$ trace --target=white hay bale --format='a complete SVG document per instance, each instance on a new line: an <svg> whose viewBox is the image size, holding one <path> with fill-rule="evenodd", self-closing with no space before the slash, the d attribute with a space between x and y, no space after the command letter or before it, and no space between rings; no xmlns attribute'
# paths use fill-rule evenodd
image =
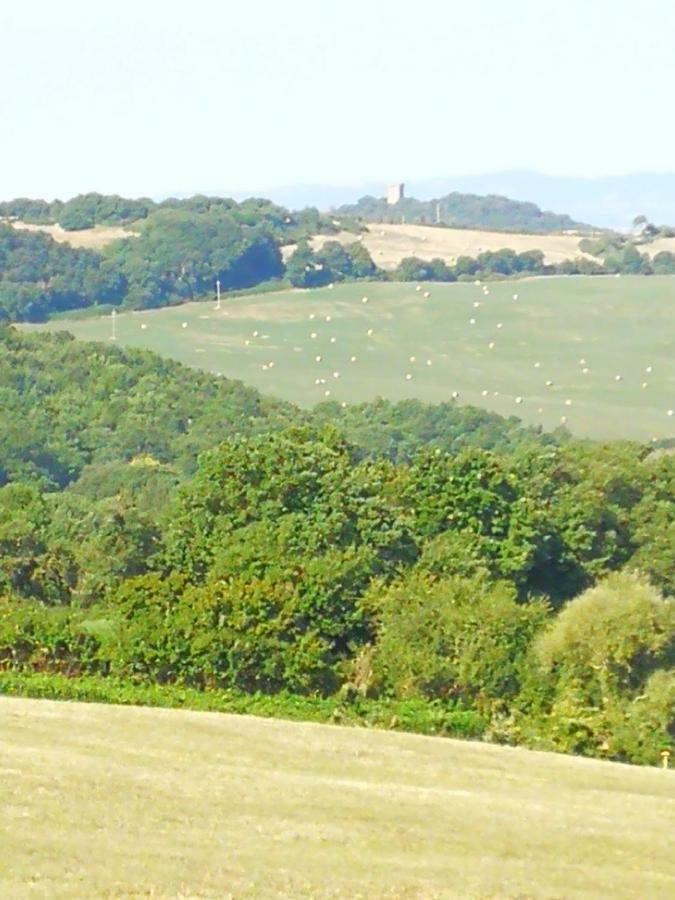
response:
<svg viewBox="0 0 675 900"><path fill-rule="evenodd" d="M322 359L321 355L316 355L315 358L315 362L319 363L323 360Z"/></svg>
<svg viewBox="0 0 675 900"><path fill-rule="evenodd" d="M476 319L474 318L470 318L469 323L472 326L476 324Z"/></svg>
<svg viewBox="0 0 675 900"><path fill-rule="evenodd" d="M429 291L425 291L423 295L424 298L427 299L430 297L430 293Z"/></svg>
<svg viewBox="0 0 675 900"><path fill-rule="evenodd" d="M488 343L488 348L490 349L494 349L495 345L495 341L494 343L493 341Z"/></svg>
<svg viewBox="0 0 675 900"><path fill-rule="evenodd" d="M372 336L374 332L372 328L371 328L367 330L367 336Z"/></svg>
<svg viewBox="0 0 675 900"><path fill-rule="evenodd" d="M548 380L544 383L548 387L552 387L554 383L553 382L552 380Z"/></svg>
<svg viewBox="0 0 675 900"><path fill-rule="evenodd" d="M537 361L537 362L534 363L534 367L535 369L539 369L541 367L541 363Z"/></svg>
<svg viewBox="0 0 675 900"><path fill-rule="evenodd" d="M147 329L147 325L146 323L142 323L141 325L141 329L143 330Z"/></svg>
<svg viewBox="0 0 675 900"><path fill-rule="evenodd" d="M459 399L460 394L459 393L457 390L453 391L451 395L452 399L456 400Z"/></svg>
<svg viewBox="0 0 675 900"><path fill-rule="evenodd" d="M616 375L615 376L615 381L618 382L622 381L622 375L618 374Z"/></svg>
<svg viewBox="0 0 675 900"><path fill-rule="evenodd" d="M317 337L317 333L315 332L310 333L310 339L316 339Z"/></svg>
<svg viewBox="0 0 675 900"><path fill-rule="evenodd" d="M516 396L515 400L516 404L522 404L523 400L524 399L520 396Z"/></svg>
<svg viewBox="0 0 675 900"><path fill-rule="evenodd" d="M368 298L367 296L363 296L361 302L364 304L368 303Z"/></svg>
<svg viewBox="0 0 675 900"><path fill-rule="evenodd" d="M481 305L479 301L475 301L473 304L473 307L477 309L480 308L480 304Z"/></svg>
<svg viewBox="0 0 675 900"><path fill-rule="evenodd" d="M648 366L647 366L645 370L647 373L651 373L652 371L652 366L650 365Z"/></svg>
<svg viewBox="0 0 675 900"><path fill-rule="evenodd" d="M489 393L488 390L484 389L481 393L484 397L488 396Z"/></svg>
<svg viewBox="0 0 675 900"><path fill-rule="evenodd" d="M323 395L327 397L330 396L331 392L330 390L325 390Z"/></svg>
<svg viewBox="0 0 675 900"><path fill-rule="evenodd" d="M188 323L187 322L183 322L181 327L184 329L186 329L188 327Z"/></svg>
<svg viewBox="0 0 675 900"><path fill-rule="evenodd" d="M415 363L416 362L416 358L415 356L411 356L410 355L409 360L411 363Z"/></svg>
<svg viewBox="0 0 675 900"><path fill-rule="evenodd" d="M499 323L497 323L496 327L498 330L502 329L503 326L501 322Z"/></svg>
<svg viewBox="0 0 675 900"><path fill-rule="evenodd" d="M517 293L514 293L513 296L513 300L518 300L519 296Z"/></svg>
<svg viewBox="0 0 675 900"><path fill-rule="evenodd" d="M427 359L426 361L426 365L430 367L433 364L431 359Z"/></svg>
<svg viewBox="0 0 675 900"><path fill-rule="evenodd" d="M405 379L409 381L412 380L412 374L408 373L405 375Z"/></svg>
<svg viewBox="0 0 675 900"><path fill-rule="evenodd" d="M350 362L354 363L357 361L357 357L354 355L353 354L350 358Z"/></svg>
<svg viewBox="0 0 675 900"><path fill-rule="evenodd" d="M335 337L331 337L330 339L330 343L334 343L336 342L336 338Z"/></svg>
<svg viewBox="0 0 675 900"><path fill-rule="evenodd" d="M332 318L331 315L326 315L325 317L325 321L328 322L330 322Z"/></svg>
<svg viewBox="0 0 675 900"><path fill-rule="evenodd" d="M565 405L567 406L571 406L572 404L572 400L570 399L566 399L565 401Z"/></svg>
<svg viewBox="0 0 675 900"><path fill-rule="evenodd" d="M648 383L643 381L641 385L642 389L646 389L648 387Z"/></svg>
<svg viewBox="0 0 675 900"><path fill-rule="evenodd" d="M560 420L561 424L566 424L568 420L567 421L567 417L563 415L563 416L560 417Z"/></svg>

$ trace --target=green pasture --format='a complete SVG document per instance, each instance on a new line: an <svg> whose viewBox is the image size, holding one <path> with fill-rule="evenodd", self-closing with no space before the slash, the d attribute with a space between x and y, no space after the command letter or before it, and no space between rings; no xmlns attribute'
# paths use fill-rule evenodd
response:
<svg viewBox="0 0 675 900"><path fill-rule="evenodd" d="M119 313L116 318L116 340L119 345L147 348L195 367L239 379L268 393L308 406L326 399L350 404L380 396L392 399L417 398L430 402L448 401L457 393L457 402L483 407L552 429L563 422L577 435L598 438L662 439L675 436L675 416L667 415L675 406L675 277L553 277L483 284L348 283L314 290L276 292L222 300L220 311L212 300L152 311ZM70 331L79 339L110 341L112 324L110 315L29 327Z"/></svg>

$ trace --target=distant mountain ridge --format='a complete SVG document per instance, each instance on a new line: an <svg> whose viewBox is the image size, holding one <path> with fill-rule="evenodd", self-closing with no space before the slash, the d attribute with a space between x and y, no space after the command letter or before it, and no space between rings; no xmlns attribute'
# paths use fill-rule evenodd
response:
<svg viewBox="0 0 675 900"><path fill-rule="evenodd" d="M569 231L592 231L591 227L576 221L569 216L543 211L535 203L512 200L506 197L493 194L485 196L455 192L425 201L406 196L391 206L385 199L372 196L364 196L356 203L339 207L335 212L338 216L350 216L372 222L416 224L440 224L453 227L511 232L547 233Z"/></svg>

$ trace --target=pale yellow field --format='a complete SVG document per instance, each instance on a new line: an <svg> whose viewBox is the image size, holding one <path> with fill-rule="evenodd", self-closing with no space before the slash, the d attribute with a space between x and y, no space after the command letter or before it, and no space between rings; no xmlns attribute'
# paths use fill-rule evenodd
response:
<svg viewBox="0 0 675 900"><path fill-rule="evenodd" d="M120 226L96 226L90 229L66 231L59 225L37 225L16 221L11 223L14 228L21 230L40 231L50 235L55 241L68 244L72 246L97 250L118 239L133 236L135 234Z"/></svg>
<svg viewBox="0 0 675 900"><path fill-rule="evenodd" d="M0 897L5 898L212 898L241 897L384 898L665 898L675 896L675 856L671 849L675 810L675 773L437 738L213 714L0 698Z"/></svg>
<svg viewBox="0 0 675 900"><path fill-rule="evenodd" d="M662 237L648 243L639 245L637 249L642 253L646 253L652 258L658 253L664 251L675 253L675 238Z"/></svg>
<svg viewBox="0 0 675 900"><path fill-rule="evenodd" d="M519 252L538 249L543 252L548 263L558 263L565 260L588 255L581 252L578 245L583 236L572 234L538 235L445 228L416 225L395 225L379 224L369 226L361 239L377 265L386 270L393 270L404 257L415 256L429 261L437 256L452 265L460 255L475 257L483 251L494 251L507 248ZM348 232L341 232L337 235L317 235L311 241L316 250L329 240L338 240L343 243L355 242L360 237ZM284 249L286 258L292 251L292 246Z"/></svg>

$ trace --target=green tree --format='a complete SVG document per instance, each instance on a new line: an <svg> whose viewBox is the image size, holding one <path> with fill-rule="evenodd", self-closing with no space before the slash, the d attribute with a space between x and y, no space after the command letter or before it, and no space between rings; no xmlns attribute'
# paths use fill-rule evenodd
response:
<svg viewBox="0 0 675 900"><path fill-rule="evenodd" d="M374 679L380 690L404 698L414 697L439 698L483 706L515 696L519 689L519 667L534 635L546 619L547 609L545 603L518 604L513 587L504 582L491 583L484 572L468 577L453 577L438 579L423 573L414 573L405 576L384 591L376 586L371 590L370 602L379 609L380 626L374 655Z"/></svg>

